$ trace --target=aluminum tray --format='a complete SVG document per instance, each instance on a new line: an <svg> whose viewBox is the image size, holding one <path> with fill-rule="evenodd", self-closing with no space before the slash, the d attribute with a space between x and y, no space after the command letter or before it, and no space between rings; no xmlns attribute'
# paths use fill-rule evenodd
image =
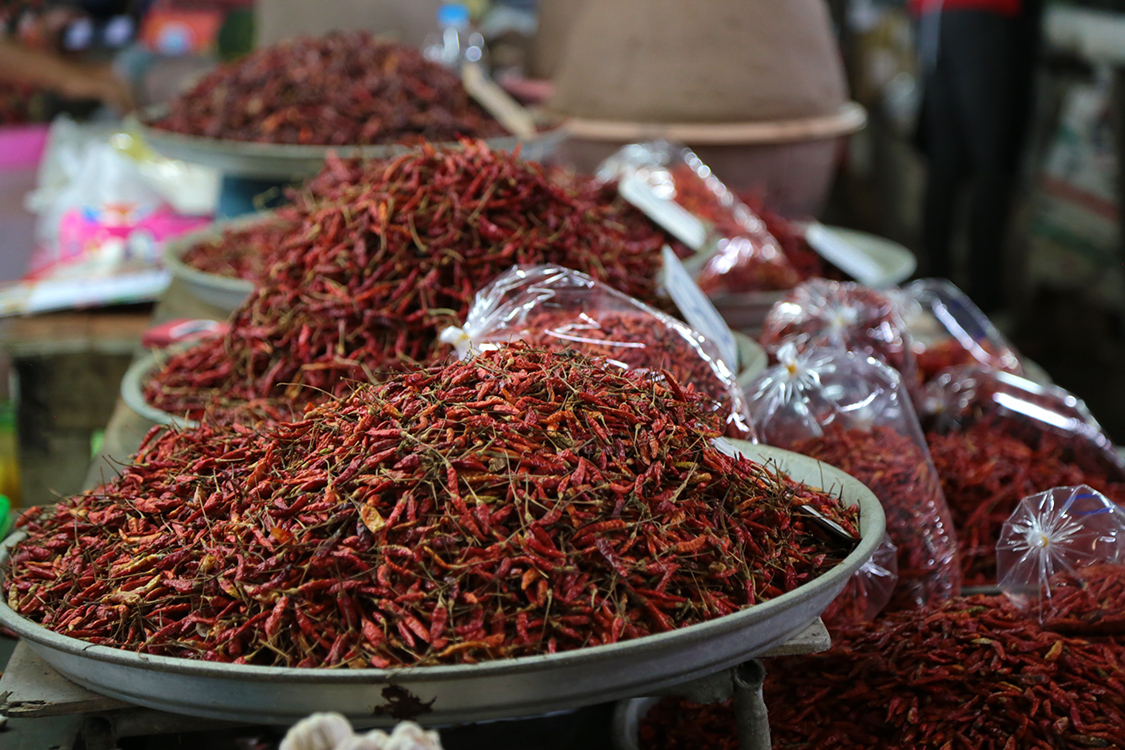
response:
<svg viewBox="0 0 1125 750"><path fill-rule="evenodd" d="M147 352L132 363L123 377L120 388L120 394L126 405L138 415L156 424L167 425L179 428L192 428L198 426L198 422L163 411L151 405L145 400L143 392L145 384L154 370L163 365L169 352L159 350Z"/></svg>
<svg viewBox="0 0 1125 750"><path fill-rule="evenodd" d="M429 707L414 720L430 725L537 715L643 694L725 669L761 654L801 632L829 605L853 573L871 556L884 531L884 514L873 494L853 477L807 457L770 447L736 443L744 454L759 461L772 461L799 480L830 489L860 508L861 540L856 550L829 573L777 598L712 621L630 641L555 654L468 665L390 669L307 669L242 666L145 655L94 645L59 635L21 617L0 602L0 623L21 635L32 649L70 680L104 695L150 708L205 717L260 723L291 723L315 711L338 711L364 726L392 722L391 715L406 716L396 709L419 704ZM19 539L11 536L0 549L0 574L7 575L9 547Z"/></svg>
<svg viewBox="0 0 1125 750"><path fill-rule="evenodd" d="M200 230L180 236L166 244L164 251L164 264L174 278L179 279L192 296L202 301L230 312L236 310L254 289L254 282L202 271L184 263L182 257L190 248L202 242L218 239L225 230L241 228L260 222L269 220L268 214L254 214L234 220L219 222Z"/></svg>
<svg viewBox="0 0 1125 750"><path fill-rule="evenodd" d="M156 128L150 124L167 113L167 105L158 103L126 118L127 127L140 133L147 144L166 157L213 167L225 174L257 179L291 180L307 178L319 172L329 151L335 151L342 157L384 158L410 150L406 145L334 146L259 143L186 135ZM510 151L521 144L523 158L530 161L542 161L554 151L566 136L565 128L557 125L527 140L509 136L487 139L486 143L494 150Z"/></svg>

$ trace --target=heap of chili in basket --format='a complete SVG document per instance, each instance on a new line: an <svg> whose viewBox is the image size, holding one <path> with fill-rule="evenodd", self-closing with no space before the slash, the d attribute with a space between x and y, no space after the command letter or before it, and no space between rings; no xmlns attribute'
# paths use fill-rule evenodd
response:
<svg viewBox="0 0 1125 750"><path fill-rule="evenodd" d="M219 66L171 104L169 113L153 124L158 128L196 136L265 143L346 146L396 143L410 140L453 141L460 137L493 137L507 134L503 127L470 98L456 73L424 58L418 49L358 32L337 32L323 37L300 37L258 50L236 61Z"/></svg>
<svg viewBox="0 0 1125 750"><path fill-rule="evenodd" d="M1103 462L1094 460L1088 442L1077 435L1068 436L1034 426L1031 421L1003 417L993 414L956 430L927 432L926 440L957 530L965 585L996 585L996 545L1004 523L1024 497L1060 486L1089 485L1119 504L1125 504L1125 476Z"/></svg>
<svg viewBox="0 0 1125 750"><path fill-rule="evenodd" d="M229 333L174 356L144 389L148 403L165 411L197 419L208 409L223 412L252 401L274 418L286 418L296 407L346 393L355 383L411 362L429 362L449 351L436 338L445 327L461 323L477 291L513 265L551 263L579 270L632 297L655 304L662 249L668 238L635 209L616 196L615 187L575 176L559 175L478 142L465 142L462 149L443 149L428 145L392 160L362 163L331 160L295 205L300 227L269 259L269 276L233 316Z"/></svg>
<svg viewBox="0 0 1125 750"><path fill-rule="evenodd" d="M362 386L347 398L316 408L303 420L254 430L237 424L149 434L134 463L109 484L23 518L29 536L15 548L5 588L10 607L62 634L123 649L189 658L289 666L393 666L464 663L568 650L636 638L718 618L796 588L831 569L853 549L824 533L799 507L811 505L858 537L856 512L828 494L796 483L766 467L720 453L711 444L720 423L666 372L661 380L607 366L603 360L512 346L427 370L412 370L381 386Z"/></svg>
<svg viewBox="0 0 1125 750"><path fill-rule="evenodd" d="M909 748L919 750L970 748L977 750L1084 750L1088 748L1121 748L1125 716L1125 645L1120 640L1067 637L1044 629L1001 597L955 598L934 610L896 613L869 625L835 632L833 648L822 654L771 660L764 690L775 750L868 750L872 748ZM643 750L734 750L738 747L734 713L730 703L700 706L675 698L666 698L641 721L638 746Z"/></svg>
<svg viewBox="0 0 1125 750"><path fill-rule="evenodd" d="M274 253L285 238L294 231L294 225L286 220L277 220L256 222L248 226L225 229L219 237L197 243L185 251L181 259L184 264L199 271L231 278L237 278L256 283L264 276L268 257Z"/></svg>
<svg viewBox="0 0 1125 750"><path fill-rule="evenodd" d="M890 609L933 605L960 592L961 576L956 537L948 508L942 494L938 476L922 447L909 437L888 426L874 426L869 430L844 428L838 421L822 426L823 435L802 440L784 447L825 462L846 472L867 486L881 502L885 511L887 532L898 549L898 583L889 605Z"/></svg>

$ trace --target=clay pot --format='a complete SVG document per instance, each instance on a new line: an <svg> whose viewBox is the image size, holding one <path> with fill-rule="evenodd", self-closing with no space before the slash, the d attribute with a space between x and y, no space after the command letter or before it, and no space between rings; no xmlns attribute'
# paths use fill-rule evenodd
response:
<svg viewBox="0 0 1125 750"><path fill-rule="evenodd" d="M601 0L583 4L571 17L554 78L555 90L546 108L569 118L572 137L556 157L563 164L587 173L622 144L659 137L686 143L734 190L759 189L771 206L789 215L816 215L823 206L833 177L842 136L860 128L866 122L862 108L848 102L842 64L824 0Z"/></svg>

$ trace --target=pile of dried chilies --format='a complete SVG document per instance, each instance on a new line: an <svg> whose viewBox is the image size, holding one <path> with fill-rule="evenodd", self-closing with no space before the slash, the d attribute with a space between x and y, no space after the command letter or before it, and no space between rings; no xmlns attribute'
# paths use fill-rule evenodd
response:
<svg viewBox="0 0 1125 750"><path fill-rule="evenodd" d="M477 291L514 264L551 263L579 270L641 301L657 303L657 277L667 236L616 195L616 188L573 176L557 176L512 154L492 151L482 142L465 142L462 149L441 149L428 145L392 160L361 163L331 160L294 208L299 227L268 261L269 271L256 292L232 317L230 332L173 357L146 387L145 397L152 405L171 413L199 418L207 408L221 413L250 402L274 417L288 417L292 408L346 393L355 384L411 362L428 362L447 353L436 337L447 326L460 324Z"/></svg>
<svg viewBox="0 0 1125 750"><path fill-rule="evenodd" d="M305 420L253 430L238 424L150 434L135 461L117 480L51 508L37 508L21 522L30 535L16 547L4 591L13 610L57 632L112 647L187 658L302 667L375 667L459 663L555 652L635 638L717 618L793 589L834 567L853 547L825 535L800 508L808 504L858 536L856 509L749 461L732 459L711 447L720 422L701 407L702 397L676 383L610 367L575 353L553 353L513 346L428 370L415 370L311 411Z"/></svg>
<svg viewBox="0 0 1125 750"><path fill-rule="evenodd" d="M195 244L184 252L181 259L184 264L199 271L226 277L242 279L256 283L263 277L267 258L277 252L277 248L294 230L294 224L283 219L256 222L248 226L225 229L220 237Z"/></svg>
<svg viewBox="0 0 1125 750"><path fill-rule="evenodd" d="M773 660L764 688L775 750L866 750L876 748L1003 750L1078 750L1122 747L1125 718L1125 645L1120 640L1069 637L1044 629L1000 596L950 600L934 610L895 613L871 625L837 631L832 649L822 654ZM700 707L672 697L653 708L639 730L642 750L736 750L737 743L733 709L729 704Z"/></svg>
<svg viewBox="0 0 1125 750"><path fill-rule="evenodd" d="M367 32L340 32L321 37L299 37L254 52L237 61L219 66L183 95L172 101L169 113L154 123L154 127L195 136L268 143L314 145L367 145L426 140L438 142L453 141L460 137L493 137L507 134L504 128L471 99L455 72L424 59L420 51L407 45L378 39Z"/></svg>

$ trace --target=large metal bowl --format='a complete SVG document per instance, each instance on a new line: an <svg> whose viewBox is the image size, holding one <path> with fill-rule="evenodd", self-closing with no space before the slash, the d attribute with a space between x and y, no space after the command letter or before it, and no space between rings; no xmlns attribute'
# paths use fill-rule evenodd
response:
<svg viewBox="0 0 1125 750"><path fill-rule="evenodd" d="M846 473L807 457L770 447L736 442L738 450L754 460L772 462L798 480L830 490L860 509L861 540L856 550L833 570L789 593L716 620L626 642L559 653L468 665L388 669L307 669L241 666L144 655L90 644L55 633L16 614L4 603L0 603L0 623L23 637L30 647L62 674L88 689L134 704L172 712L257 723L291 723L315 711L337 711L362 724L389 723L396 706L419 701L429 709L414 719L429 725L536 715L639 695L723 670L761 654L801 632L831 603L854 572L870 558L884 531L884 512L872 492ZM0 548L0 574L7 575L9 550L19 537L11 537Z"/></svg>
<svg viewBox="0 0 1125 750"><path fill-rule="evenodd" d="M250 178L281 180L295 180L310 177L320 171L329 152L334 150L341 158L384 158L408 151L412 146L399 144L364 146L340 146L276 144L232 140L186 135L158 128L151 125L167 113L167 104L157 104L127 118L127 124L138 131L149 146L166 157L213 167L226 174ZM487 139L486 143L494 150L512 151L520 145L522 158L531 161L544 161L566 137L565 128L556 125L527 139L510 136Z"/></svg>
<svg viewBox="0 0 1125 750"><path fill-rule="evenodd" d="M182 258L191 248L200 243L218 239L226 229L238 229L262 222L270 221L270 214L256 214L229 221L219 222L200 230L179 237L167 243L164 250L164 264L174 278L179 280L195 298L231 313L236 310L253 291L256 286L251 281L203 271L185 263Z"/></svg>
<svg viewBox="0 0 1125 750"><path fill-rule="evenodd" d="M156 424L165 425L183 429L198 427L198 422L163 411L149 404L144 397L144 388L151 375L167 361L169 352L161 350L147 352L135 360L126 371L120 386L120 395L127 406L138 415ZM177 347L176 352L184 347Z"/></svg>

